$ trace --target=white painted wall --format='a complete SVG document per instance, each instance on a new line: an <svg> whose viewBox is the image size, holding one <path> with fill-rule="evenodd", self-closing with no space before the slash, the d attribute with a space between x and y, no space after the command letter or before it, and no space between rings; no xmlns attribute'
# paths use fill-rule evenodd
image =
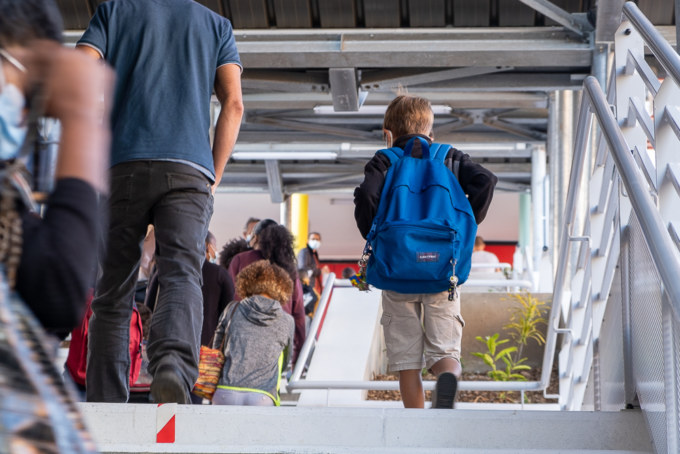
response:
<svg viewBox="0 0 680 454"><path fill-rule="evenodd" d="M353 212L354 208L352 195L347 193L336 194L310 194L309 199L309 231L319 231L322 235L322 245L319 252L322 259L342 259L357 260L363 250L364 242L356 228ZM211 231L215 234L220 246L233 238L241 235L246 220L251 216L262 218L268 217L280 221L280 204L272 204L268 194L247 194L217 193L215 197L214 213L210 226ZM517 241L519 234L519 194L497 191L486 219L479 227L479 233L488 241Z"/></svg>

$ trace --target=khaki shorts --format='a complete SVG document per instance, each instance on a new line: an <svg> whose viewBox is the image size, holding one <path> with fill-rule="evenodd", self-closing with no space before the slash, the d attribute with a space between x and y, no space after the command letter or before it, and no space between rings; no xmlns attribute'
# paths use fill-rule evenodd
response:
<svg viewBox="0 0 680 454"><path fill-rule="evenodd" d="M458 295L453 301L448 301L448 291L434 294L402 294L391 291L382 291L383 314L381 319L386 343L389 371L429 368L438 361L444 358L452 358L460 361L461 340L464 321L460 314L460 300Z"/></svg>

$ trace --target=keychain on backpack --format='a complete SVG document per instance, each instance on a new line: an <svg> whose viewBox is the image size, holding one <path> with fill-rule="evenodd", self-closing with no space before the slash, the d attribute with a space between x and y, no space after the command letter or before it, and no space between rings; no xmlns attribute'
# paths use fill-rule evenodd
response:
<svg viewBox="0 0 680 454"><path fill-rule="evenodd" d="M452 262L452 275L449 279L448 298L449 301L453 301L457 295L458 278L455 273L456 260L454 259Z"/></svg>
<svg viewBox="0 0 680 454"><path fill-rule="evenodd" d="M370 246L367 242L361 258L358 263L359 267L359 271L354 275L350 277L350 281L353 286L357 288L361 291L370 291L369 285L366 281L366 272L367 262L371 252Z"/></svg>

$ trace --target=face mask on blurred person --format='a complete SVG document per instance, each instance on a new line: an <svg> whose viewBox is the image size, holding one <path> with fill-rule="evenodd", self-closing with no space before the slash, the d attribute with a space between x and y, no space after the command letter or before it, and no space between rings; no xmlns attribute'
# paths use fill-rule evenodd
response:
<svg viewBox="0 0 680 454"><path fill-rule="evenodd" d="M311 241L310 239L308 243L309 247L313 250L317 250L320 247L321 243L319 240L313 239Z"/></svg>
<svg viewBox="0 0 680 454"><path fill-rule="evenodd" d="M18 154L25 139L27 132L27 125L23 125L23 112L25 105L25 98L20 90L14 85L5 82L4 71L1 64L3 59L11 64L21 71L25 73L26 69L22 64L4 50L0 48L0 160L7 160L15 158Z"/></svg>

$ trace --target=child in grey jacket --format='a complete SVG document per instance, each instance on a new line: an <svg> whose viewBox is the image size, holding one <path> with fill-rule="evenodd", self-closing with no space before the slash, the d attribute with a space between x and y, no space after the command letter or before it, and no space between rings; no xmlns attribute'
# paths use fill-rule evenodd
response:
<svg viewBox="0 0 680 454"><path fill-rule="evenodd" d="M213 341L213 348L222 348L225 356L225 362L212 403L219 405L235 405L276 406L280 404L279 392L281 372L288 363L292 349L295 328L292 316L283 311L282 307L290 298L293 286L292 280L282 268L265 260L260 260L244 268L236 277L236 289L238 294L244 296L243 300L230 303L220 317Z"/></svg>

